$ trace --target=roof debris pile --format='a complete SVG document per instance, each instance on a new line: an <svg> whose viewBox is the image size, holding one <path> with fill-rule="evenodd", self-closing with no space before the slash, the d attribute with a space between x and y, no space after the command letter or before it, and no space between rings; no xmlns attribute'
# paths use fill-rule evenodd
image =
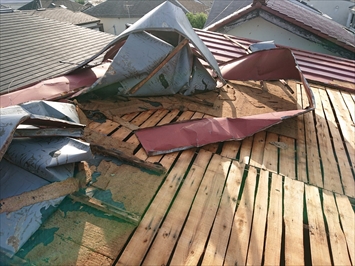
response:
<svg viewBox="0 0 355 266"><path fill-rule="evenodd" d="M48 216L63 199L65 195L80 189L73 180L75 165L79 161L89 160L92 156L89 144L73 138L82 136L84 125L80 124L74 105L64 103L40 101L31 102L1 109L0 127L1 131L0 140L1 145L0 156L0 170L1 174L0 181L0 229L1 235L0 250L11 258L39 227L42 223L44 218ZM56 186L44 189L52 183ZM40 194L38 189L42 189Z"/></svg>
<svg viewBox="0 0 355 266"><path fill-rule="evenodd" d="M173 4L167 1L151 11L123 32L114 40L93 57L87 60L84 65L106 51L105 60L113 60L105 75L97 80L90 88L83 90L80 94L91 91L102 90L113 95L146 96L179 94L190 95L199 91L212 90L216 88L216 81L198 59L199 56L206 61L219 78L223 81L217 62L211 53L192 28L188 20L182 10ZM199 54L194 54L189 44L193 45L197 50Z"/></svg>

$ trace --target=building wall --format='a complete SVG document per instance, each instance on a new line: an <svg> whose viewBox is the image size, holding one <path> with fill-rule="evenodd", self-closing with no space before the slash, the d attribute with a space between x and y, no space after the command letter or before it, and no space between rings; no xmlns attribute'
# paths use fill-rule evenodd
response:
<svg viewBox="0 0 355 266"><path fill-rule="evenodd" d="M279 27L267 21L260 17L257 17L237 26L233 28L225 27L223 32L234 36L247 38L262 41L269 41L273 40L277 44L310 51L332 55L337 55L329 51L324 48L318 44L307 40L294 34Z"/></svg>
<svg viewBox="0 0 355 266"><path fill-rule="evenodd" d="M100 18L101 23L102 23L104 28L104 32L110 33L116 35L118 35L126 29L126 24L132 24L138 20L140 18Z"/></svg>
<svg viewBox="0 0 355 266"><path fill-rule="evenodd" d="M318 9L329 16L335 21L345 26L349 15L349 7L355 5L355 1L343 0L305 0L306 3Z"/></svg>

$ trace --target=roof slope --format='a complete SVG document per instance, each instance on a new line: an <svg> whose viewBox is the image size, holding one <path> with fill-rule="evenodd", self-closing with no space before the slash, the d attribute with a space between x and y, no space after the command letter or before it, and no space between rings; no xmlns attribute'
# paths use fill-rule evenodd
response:
<svg viewBox="0 0 355 266"><path fill-rule="evenodd" d="M36 10L42 8L53 8L58 7L62 5L66 7L70 10L76 12L80 11L84 9L84 6L76 2L75 2L68 0L34 0L30 2L19 8L17 9L20 10Z"/></svg>
<svg viewBox="0 0 355 266"><path fill-rule="evenodd" d="M62 75L76 67L77 64L92 56L108 43L113 40L116 36L82 27L56 21L27 14L20 12L0 14L0 56L1 60L0 73L0 94L5 93L55 76Z"/></svg>
<svg viewBox="0 0 355 266"><path fill-rule="evenodd" d="M36 10L24 11L24 14L25 13L55 20L63 22L72 23L70 24L79 25L93 22L97 22L100 21L99 19L90 15L86 14L82 12L74 12L70 10L63 8L58 7L60 8L52 8L44 10Z"/></svg>
<svg viewBox="0 0 355 266"><path fill-rule="evenodd" d="M100 18L129 18L131 17L140 18L153 9L164 2L166 0L143 0L145 1L137 0L133 0L129 1L123 0L108 0L98 5L83 11L87 14ZM169 0L169 1L183 9L185 13L189 11L184 7L179 1L173 0Z"/></svg>
<svg viewBox="0 0 355 266"><path fill-rule="evenodd" d="M207 30L216 31L232 22L245 17L252 12L258 12L259 17L262 10L272 15L299 27L317 36L333 43L350 51L355 52L355 35L347 30L339 23L335 22L319 13L313 11L303 6L288 0L267 0L262 5L263 0L254 0L254 3L244 8L237 11L229 16L214 23L205 28Z"/></svg>

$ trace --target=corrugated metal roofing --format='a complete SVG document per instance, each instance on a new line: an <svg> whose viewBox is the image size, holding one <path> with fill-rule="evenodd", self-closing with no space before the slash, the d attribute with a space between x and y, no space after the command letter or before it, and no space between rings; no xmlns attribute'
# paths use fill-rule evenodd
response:
<svg viewBox="0 0 355 266"><path fill-rule="evenodd" d="M1 14L0 19L0 56L1 60L0 71L0 94L12 91L39 81L64 74L76 67L76 65L95 54L108 43L113 40L116 36L82 27L56 21L26 14L19 12Z"/></svg>
<svg viewBox="0 0 355 266"><path fill-rule="evenodd" d="M314 53L290 48L295 56L300 67L303 73L307 79L319 83L324 83L324 85L332 85L339 88L351 89L355 90L355 61L338 57L330 56L318 53ZM230 35L226 36L224 34L213 32L194 29L198 35L210 50L218 62L220 64L240 57L246 54L246 51L241 47L243 46L247 47L251 44L255 43L258 41L239 38ZM351 87L347 84L340 84L344 82L351 83Z"/></svg>

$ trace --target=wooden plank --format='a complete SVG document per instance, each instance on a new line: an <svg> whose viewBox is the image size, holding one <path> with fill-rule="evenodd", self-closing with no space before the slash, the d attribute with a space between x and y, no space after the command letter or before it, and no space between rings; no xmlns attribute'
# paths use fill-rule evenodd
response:
<svg viewBox="0 0 355 266"><path fill-rule="evenodd" d="M318 148L318 144L315 126L314 123L314 112L309 112L304 115L306 141L308 176L309 183L318 187L323 187L322 173L320 166L320 160Z"/></svg>
<svg viewBox="0 0 355 266"><path fill-rule="evenodd" d="M107 135L108 135L113 131L119 126L119 124L110 120L107 119L106 121L98 126L94 129L96 132L101 133Z"/></svg>
<svg viewBox="0 0 355 266"><path fill-rule="evenodd" d="M331 265L331 260L329 250L327 236L323 216L322 207L318 190L318 188L310 185L305 185L305 190L306 200L309 231L311 258L313 265Z"/></svg>
<svg viewBox="0 0 355 266"><path fill-rule="evenodd" d="M114 115L109 111L111 110L109 110L101 112L106 116L106 117L112 121L116 122L117 123L124 127L128 128L130 130L135 130L139 129L139 127L133 124L118 116Z"/></svg>
<svg viewBox="0 0 355 266"><path fill-rule="evenodd" d="M240 141L227 141L229 142L224 142L223 145L221 153L221 156L228 157L226 158L236 159L238 153L242 142Z"/></svg>
<svg viewBox="0 0 355 266"><path fill-rule="evenodd" d="M262 168L262 166L264 151L266 136L266 131L262 131L255 134L253 140L253 144L250 158L250 162L249 164L253 166L258 168Z"/></svg>
<svg viewBox="0 0 355 266"><path fill-rule="evenodd" d="M348 198L349 197L347 197L343 195L335 194L341 225L346 238L347 248L350 255L352 265L354 265L355 263L355 237L354 239L355 231L355 214L353 209Z"/></svg>
<svg viewBox="0 0 355 266"><path fill-rule="evenodd" d="M262 168L276 173L278 172L278 149L275 145L271 144L278 141L278 135L273 133L268 132L267 135L265 143L265 148L262 166Z"/></svg>
<svg viewBox="0 0 355 266"><path fill-rule="evenodd" d="M245 138L241 143L240 153L239 158L239 162L245 164L249 164L252 147L253 141L253 136L252 136Z"/></svg>
<svg viewBox="0 0 355 266"><path fill-rule="evenodd" d="M330 191L323 190L323 204L324 212L329 232L329 236L332 255L334 265L351 265L345 237L340 225L339 216L336 205L335 200L333 193L329 192Z"/></svg>
<svg viewBox="0 0 355 266"><path fill-rule="evenodd" d="M279 142L285 144L280 149L279 170L279 174L290 177L290 178L295 179L296 179L296 155L295 144L295 140L291 138L283 136L279 136Z"/></svg>
<svg viewBox="0 0 355 266"><path fill-rule="evenodd" d="M304 265L304 250L303 227L303 216L304 194L304 183L285 177L284 186L284 208L285 240L285 265Z"/></svg>
<svg viewBox="0 0 355 266"><path fill-rule="evenodd" d="M216 216L205 252L203 260L202 265L223 265L224 257L226 252L231 230L233 221L234 213L237 205L240 188L242 181L244 170L244 165L236 161L232 161L231 167L229 171L227 180L224 189L219 208Z"/></svg>
<svg viewBox="0 0 355 266"><path fill-rule="evenodd" d="M241 200L238 207L234 219L230 239L225 258L224 265L246 265L247 252L249 241L251 227L252 223L253 207L254 203L255 191L257 172L256 168L250 166L248 175L246 179L242 194Z"/></svg>
<svg viewBox="0 0 355 266"><path fill-rule="evenodd" d="M258 185L254 208L253 221L248 252L247 259L247 265L261 265L262 263L264 243L266 225L266 221L268 204L268 190L269 172L261 169Z"/></svg>
<svg viewBox="0 0 355 266"><path fill-rule="evenodd" d="M338 91L330 90L332 89L327 89L327 91L329 98L330 98L335 110L336 110L335 114L337 119L339 123L339 128L344 138L346 148L350 157L351 163L352 168L355 169L355 128L354 126L348 126L352 124L352 122L349 112L349 111L346 106Z"/></svg>
<svg viewBox="0 0 355 266"><path fill-rule="evenodd" d="M341 94L348 109L353 123L352 125L355 125L355 94L350 95L350 93L349 92L341 91Z"/></svg>
<svg viewBox="0 0 355 266"><path fill-rule="evenodd" d="M282 223L283 219L282 214L282 176L276 174L272 174L270 195L270 199L267 220L266 241L265 239L264 265L278 265L280 264L282 232Z"/></svg>
<svg viewBox="0 0 355 266"><path fill-rule="evenodd" d="M226 178L231 161L228 159L216 154L214 154L204 176L195 198L185 225L178 242L171 261L171 265L197 265L202 255L213 223L215 218Z"/></svg>
<svg viewBox="0 0 355 266"><path fill-rule="evenodd" d="M297 179L306 183L308 183L307 172L307 161L305 132L304 117L303 115L299 115L301 116L297 116L297 150L296 148L297 155ZM303 97L302 91L303 87L299 84L297 84L297 97L298 109L304 109L307 104L306 100L306 96Z"/></svg>
<svg viewBox="0 0 355 266"><path fill-rule="evenodd" d="M112 134L111 137L116 139L123 140L129 135L132 131L126 127L120 127L117 131ZM122 115L124 116L120 117L126 121L130 121L134 119L134 118L138 116L138 113L128 113L130 114ZM135 125L137 126L136 123Z"/></svg>
<svg viewBox="0 0 355 266"><path fill-rule="evenodd" d="M116 265L139 265L142 261L147 251L157 232L173 198L182 181L186 171L193 156L195 150L191 149L181 153L174 167L170 172L152 202L138 227L119 258Z"/></svg>
<svg viewBox="0 0 355 266"><path fill-rule="evenodd" d="M336 152L337 161L340 172L341 177L341 181L345 194L352 197L355 197L355 183L354 176L351 170L351 166L349 162L348 157L346 153L346 148L342 140L341 134L337 125L335 117L331 107L330 101L327 94L325 90L320 90L321 101L322 103L325 116L328 122L328 126L332 137L332 141Z"/></svg>
<svg viewBox="0 0 355 266"><path fill-rule="evenodd" d="M172 251L182 230L185 221L199 187L207 166L212 156L212 153L202 150L201 149L192 165L190 170L175 200L155 238L143 263L143 265L167 265Z"/></svg>
<svg viewBox="0 0 355 266"><path fill-rule="evenodd" d="M318 137L319 149L320 153L323 172L323 176L324 188L328 190L336 192L342 194L343 192L342 186L336 160L335 160L333 148L331 141L331 137L329 133L328 125L323 111L322 101L319 94L320 89L313 89L315 101L317 107L315 111L316 122L316 126Z"/></svg>

